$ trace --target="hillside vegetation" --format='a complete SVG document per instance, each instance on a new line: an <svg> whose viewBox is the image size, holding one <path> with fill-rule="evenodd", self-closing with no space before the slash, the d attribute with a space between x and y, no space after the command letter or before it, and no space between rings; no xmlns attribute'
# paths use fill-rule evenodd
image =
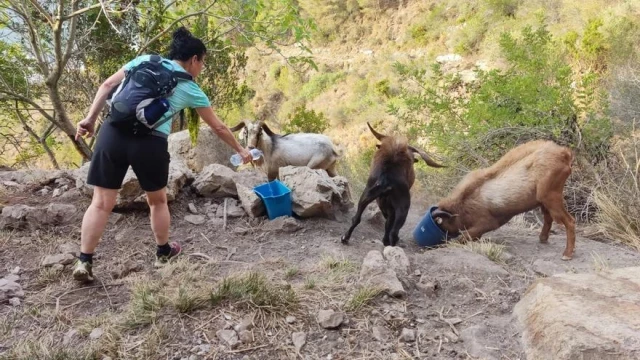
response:
<svg viewBox="0 0 640 360"><path fill-rule="evenodd" d="M204 75L198 81L229 126L244 118L262 119L279 132L309 131L326 133L346 151L338 171L349 178L354 193L360 195L376 143L364 124L368 121L380 131L406 135L412 143L430 151L449 168L435 170L418 163L419 183L413 190L423 201L434 201L448 192L464 174L475 168L487 166L515 145L534 138L552 139L575 150L577 159L565 196L572 213L581 221L595 221L614 237L639 246L638 173L636 118L639 113L640 79L640 5L637 1L457 0L286 0L237 2L229 0L214 2L195 0L167 4L157 0L106 2L106 17L96 2L63 5L66 16L65 33L58 39L45 22L13 21L12 14L39 10L32 4L2 10L4 25L21 41L1 41L0 87L3 124L0 134L0 163L9 167L74 168L89 160L94 142L73 139L75 123L84 117L100 82L132 57L141 52L165 53L172 29L183 24L207 41L210 50ZM198 119L194 111L187 111L187 127L195 139ZM34 53L59 61L48 63L32 58ZM69 36L73 20L77 34ZM41 39L56 39L50 47ZM70 7L88 5L80 12Z"/></svg>
<svg viewBox="0 0 640 360"><path fill-rule="evenodd" d="M357 195L363 187L376 141L364 125L368 121L383 132L407 135L412 142L433 152L451 167L446 170L435 170L419 164L421 184L413 190L422 197L434 201L448 192L458 179L471 169L489 165L514 145L534 138L547 138L572 147L578 156L566 195L572 214L584 221L600 220L606 230L638 246L636 203L627 194L638 195L638 182L635 122L640 109L633 99L640 95L638 52L640 41L640 4L632 1L528 1L506 0L470 1L353 1L300 1L300 8L317 23L310 43L317 70L293 71L278 53L268 58L255 49L248 53L247 82L256 94L244 107L229 114L229 118L258 118L285 132L295 123L298 130L316 131L321 128L346 150L341 172L349 177ZM284 50L285 55L299 53L295 46Z"/></svg>

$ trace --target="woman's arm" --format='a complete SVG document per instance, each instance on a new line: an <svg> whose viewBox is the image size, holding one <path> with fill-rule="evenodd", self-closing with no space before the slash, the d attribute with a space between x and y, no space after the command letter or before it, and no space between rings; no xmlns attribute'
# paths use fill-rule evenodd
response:
<svg viewBox="0 0 640 360"><path fill-rule="evenodd" d="M242 156L245 163L246 163L252 160L251 156L247 150L241 146L233 134L229 129L216 115L211 107L200 107L195 109L198 114L222 140Z"/></svg>
<svg viewBox="0 0 640 360"><path fill-rule="evenodd" d="M125 76L124 68L122 68L112 75L101 84L96 94L86 119L95 122L97 119L100 112L104 107L107 98L110 92L121 83Z"/></svg>
<svg viewBox="0 0 640 360"><path fill-rule="evenodd" d="M125 76L124 69L120 69L101 84L95 96L89 111L89 113L86 118L81 121L77 124L77 130L75 138L77 142L80 137L86 135L93 136L94 134L95 126L94 126L100 112L104 107L107 98L112 89L118 86Z"/></svg>

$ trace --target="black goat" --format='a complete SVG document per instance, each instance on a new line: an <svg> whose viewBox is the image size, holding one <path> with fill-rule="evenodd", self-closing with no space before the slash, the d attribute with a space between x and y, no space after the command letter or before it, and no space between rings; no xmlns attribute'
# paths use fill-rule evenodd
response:
<svg viewBox="0 0 640 360"><path fill-rule="evenodd" d="M411 199L410 190L415 180L415 173L412 165L419 160L415 156L416 152L431 167L445 167L436 163L423 151L408 144L406 138L379 134L367 123L370 130L381 143L376 145L377 149L374 155L368 180L365 188L359 200L357 211L348 230L341 240L343 244L347 244L355 227L360 223L362 212L375 199L386 221L383 242L384 246L396 246L399 239L398 234L405 222L410 207Z"/></svg>

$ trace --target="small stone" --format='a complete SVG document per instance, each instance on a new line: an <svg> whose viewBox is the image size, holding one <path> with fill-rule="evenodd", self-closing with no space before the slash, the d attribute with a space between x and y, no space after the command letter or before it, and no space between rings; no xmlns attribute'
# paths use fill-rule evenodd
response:
<svg viewBox="0 0 640 360"><path fill-rule="evenodd" d="M208 344L198 345L199 351L198 349L197 355L206 355L210 353L211 349L211 345Z"/></svg>
<svg viewBox="0 0 640 360"><path fill-rule="evenodd" d="M253 327L253 317L251 316L247 316L241 320L241 322L234 327L235 331L239 333L243 331L251 330Z"/></svg>
<svg viewBox="0 0 640 360"><path fill-rule="evenodd" d="M100 328L96 328L92 330L89 336L92 340L96 340L100 338L104 334L104 330Z"/></svg>
<svg viewBox="0 0 640 360"><path fill-rule="evenodd" d="M251 343L255 340L251 331L241 331L239 334L239 338L242 343L247 344Z"/></svg>
<svg viewBox="0 0 640 360"><path fill-rule="evenodd" d="M24 298L25 295L22 289L21 285L13 281L10 281L4 278L0 280L0 301L6 301L7 298Z"/></svg>
<svg viewBox="0 0 640 360"><path fill-rule="evenodd" d="M65 265L59 264L55 264L51 267L52 269L52 270L58 273L59 273L65 270L64 269Z"/></svg>
<svg viewBox="0 0 640 360"><path fill-rule="evenodd" d="M200 225L205 223L206 219L206 217L201 215L186 215L184 218L184 220L192 224L196 225Z"/></svg>
<svg viewBox="0 0 640 360"><path fill-rule="evenodd" d="M459 340L459 337L451 331L446 331L443 335L451 342L455 343L456 342Z"/></svg>
<svg viewBox="0 0 640 360"><path fill-rule="evenodd" d="M232 330L220 330L216 332L217 337L224 343L228 345L232 349L236 347L239 343L238 335L237 335L236 331Z"/></svg>
<svg viewBox="0 0 640 360"><path fill-rule="evenodd" d="M301 352L300 351L305 344L306 342L306 333L304 332L296 332L292 334L292 341L297 352Z"/></svg>
<svg viewBox="0 0 640 360"><path fill-rule="evenodd" d="M288 324L292 324L296 322L296 317L292 316L287 316L286 319L285 319Z"/></svg>
<svg viewBox="0 0 640 360"><path fill-rule="evenodd" d="M6 280L14 282L18 282L20 280L20 276L12 274L8 274L10 275L6 275L5 278Z"/></svg>
<svg viewBox="0 0 640 360"><path fill-rule="evenodd" d="M62 191L60 188L57 188L53 190L52 197L57 197L61 195Z"/></svg>
<svg viewBox="0 0 640 360"><path fill-rule="evenodd" d="M67 265L72 264L75 259L73 255L66 253L65 254L61 254L53 255L46 256L42 262L42 266L45 267L49 267L54 265L57 264Z"/></svg>
<svg viewBox="0 0 640 360"><path fill-rule="evenodd" d="M402 342L411 342L415 341L415 330L404 328L403 329L399 340Z"/></svg>
<svg viewBox="0 0 640 360"><path fill-rule="evenodd" d="M75 329L70 329L64 336L63 341L63 345L68 346L76 335L78 334L78 331Z"/></svg>
<svg viewBox="0 0 640 360"><path fill-rule="evenodd" d="M15 267L15 268L11 270L11 274L15 275L19 275L21 272L21 268L19 267Z"/></svg>
<svg viewBox="0 0 640 360"><path fill-rule="evenodd" d="M416 283L416 288L423 292L426 295L431 297L432 296L436 295L437 290L439 287L438 282L425 279L423 275L418 283Z"/></svg>
<svg viewBox="0 0 640 360"><path fill-rule="evenodd" d="M334 329L338 327L343 323L344 319L344 315L341 313L337 313L330 309L328 310L320 310L317 316L317 320L320 325L321 326L326 329Z"/></svg>
<svg viewBox="0 0 640 360"><path fill-rule="evenodd" d="M58 251L62 254L80 255L79 254L79 246L78 244L64 243L65 244L61 244L58 248Z"/></svg>
<svg viewBox="0 0 640 360"><path fill-rule="evenodd" d="M372 335L376 340L380 342L385 343L387 342L390 335L389 331L384 327L380 326L374 326L372 329Z"/></svg>
<svg viewBox="0 0 640 360"><path fill-rule="evenodd" d="M9 300L10 305L17 307L21 305L21 302L19 298L15 297L14 297Z"/></svg>
<svg viewBox="0 0 640 360"><path fill-rule="evenodd" d="M414 271L414 276L418 276L417 277L421 276L421 271L418 269Z"/></svg>
<svg viewBox="0 0 640 360"><path fill-rule="evenodd" d="M188 206L189 211L193 214L198 214L198 211L196 207L193 203L189 203Z"/></svg>

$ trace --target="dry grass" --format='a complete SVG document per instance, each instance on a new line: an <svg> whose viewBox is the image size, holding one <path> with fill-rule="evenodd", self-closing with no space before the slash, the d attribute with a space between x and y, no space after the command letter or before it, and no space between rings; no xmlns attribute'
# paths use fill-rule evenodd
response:
<svg viewBox="0 0 640 360"><path fill-rule="evenodd" d="M204 307L207 303L209 290L195 287L187 284L188 285L180 285L173 296L170 300L171 305L180 313L188 313Z"/></svg>
<svg viewBox="0 0 640 360"><path fill-rule="evenodd" d="M157 317L157 312L166 304L166 299L161 293L161 286L156 282L152 282L145 278L141 278L133 284L131 298L126 316L122 324L129 328L135 328L142 325L146 325L154 322Z"/></svg>
<svg viewBox="0 0 640 360"><path fill-rule="evenodd" d="M272 282L261 273L253 272L225 278L216 290L211 293L210 300L214 306L219 305L226 301L233 303L236 307L246 307L271 313L285 314L296 309L298 305L298 299L294 290L288 285L279 285Z"/></svg>
<svg viewBox="0 0 640 360"><path fill-rule="evenodd" d="M594 270L597 272L601 272L609 270L610 268L608 261L600 256L598 253L592 251L591 255L594 265Z"/></svg>
<svg viewBox="0 0 640 360"><path fill-rule="evenodd" d="M476 241L468 241L464 243L452 242L449 246L465 249L485 256L495 263L500 264L504 263L503 255L504 255L505 245L495 243L485 238L481 238L480 240Z"/></svg>
<svg viewBox="0 0 640 360"><path fill-rule="evenodd" d="M608 238L632 247L640 252L640 134L634 131L632 137L628 140L619 142L610 168L598 175L598 185L593 195L598 209L597 219L600 229Z"/></svg>
<svg viewBox="0 0 640 360"><path fill-rule="evenodd" d="M368 305L382 293L382 290L376 287L366 286L359 288L347 302L344 307L345 311L351 312L355 312L359 310Z"/></svg>

